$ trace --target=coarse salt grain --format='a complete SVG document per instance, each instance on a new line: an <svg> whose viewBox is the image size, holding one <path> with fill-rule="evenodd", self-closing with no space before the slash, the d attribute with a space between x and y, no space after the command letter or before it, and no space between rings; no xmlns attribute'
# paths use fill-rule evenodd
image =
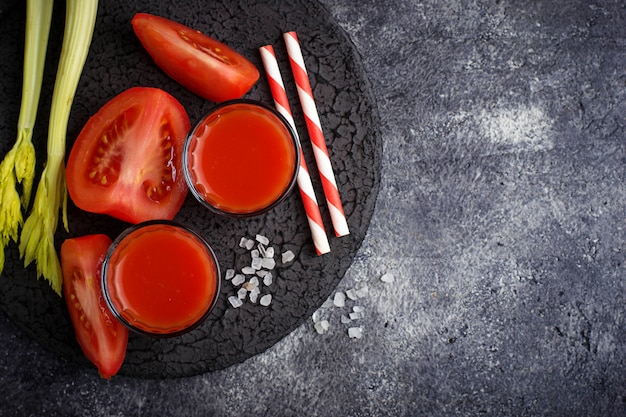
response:
<svg viewBox="0 0 626 417"><path fill-rule="evenodd" d="M358 297L355 289L348 289L346 292L346 296L351 300L356 300Z"/></svg>
<svg viewBox="0 0 626 417"><path fill-rule="evenodd" d="M237 297L242 300L246 298L247 294L247 290L243 287L239 289L237 293Z"/></svg>
<svg viewBox="0 0 626 417"><path fill-rule="evenodd" d="M246 237L241 237L239 244L240 247L242 248L246 248L248 240Z"/></svg>
<svg viewBox="0 0 626 417"><path fill-rule="evenodd" d="M243 305L243 301L237 297L235 296L229 296L228 299L229 303L235 308L241 307Z"/></svg>
<svg viewBox="0 0 626 417"><path fill-rule="evenodd" d="M367 296L369 292L369 287L365 286L364 287L357 289L356 292L357 298L362 298Z"/></svg>
<svg viewBox="0 0 626 417"><path fill-rule="evenodd" d="M311 317L313 322L315 323L315 322L319 321L320 315L321 315L320 310L316 310L312 315Z"/></svg>
<svg viewBox="0 0 626 417"><path fill-rule="evenodd" d="M334 295L333 302L334 306L337 307L344 307L345 305L345 294L342 292L338 292Z"/></svg>
<svg viewBox="0 0 626 417"><path fill-rule="evenodd" d="M266 246L269 244L269 239L263 235L257 234L255 238L257 242L258 242Z"/></svg>
<svg viewBox="0 0 626 417"><path fill-rule="evenodd" d="M258 258L253 258L250 267L255 271L260 270L262 267L262 258L256 257Z"/></svg>
<svg viewBox="0 0 626 417"><path fill-rule="evenodd" d="M231 281L232 285L237 286L238 286L244 283L245 281L245 276L241 274L236 274L232 279Z"/></svg>
<svg viewBox="0 0 626 417"><path fill-rule="evenodd" d="M241 270L242 273L248 275L255 274L256 270L256 269L250 266L245 266L247 267L243 267Z"/></svg>
<svg viewBox="0 0 626 417"><path fill-rule="evenodd" d="M257 287L256 287L252 289L249 294L249 298L251 302L256 303L259 295L260 295L260 289Z"/></svg>
<svg viewBox="0 0 626 417"><path fill-rule="evenodd" d="M252 250L252 247L253 249L255 243L254 240L249 239L246 241L245 248L248 250Z"/></svg>
<svg viewBox="0 0 626 417"><path fill-rule="evenodd" d="M271 273L268 271L263 269L259 269L261 270L256 271L256 275L262 278L269 273Z"/></svg>
<svg viewBox="0 0 626 417"><path fill-rule="evenodd" d="M275 255L275 249L271 246L270 246L265 249L265 253L263 256L267 258L273 258Z"/></svg>
<svg viewBox="0 0 626 417"><path fill-rule="evenodd" d="M330 323L327 321L329 320L322 320L315 323L314 326L315 329L318 334L322 334L328 330L330 326Z"/></svg>
<svg viewBox="0 0 626 417"><path fill-rule="evenodd" d="M251 291L258 287L258 283L256 283L256 284L251 281L249 281L242 284L242 288L246 290L247 291Z"/></svg>
<svg viewBox="0 0 626 417"><path fill-rule="evenodd" d="M351 322L351 320L348 316L344 315L341 315L340 320L342 324L346 324Z"/></svg>
<svg viewBox="0 0 626 417"><path fill-rule="evenodd" d="M270 294L265 294L260 298L259 303L263 306L269 306L272 300L272 295Z"/></svg>
<svg viewBox="0 0 626 417"><path fill-rule="evenodd" d="M348 329L348 335L350 338L354 338L359 339L362 337L362 328L360 327L351 327L349 328Z"/></svg>
<svg viewBox="0 0 626 417"><path fill-rule="evenodd" d="M357 320L361 318L362 317L361 313L357 312L352 312L350 313L349 314L349 318L352 320Z"/></svg>
<svg viewBox="0 0 626 417"><path fill-rule="evenodd" d="M266 286L270 286L273 282L273 277L271 273L269 271L263 278L263 284Z"/></svg>
<svg viewBox="0 0 626 417"><path fill-rule="evenodd" d="M391 283L393 282L395 278L393 274L391 273L386 273L382 275L380 279L384 282L387 283Z"/></svg>
<svg viewBox="0 0 626 417"><path fill-rule="evenodd" d="M288 251L283 252L281 256L282 263L285 264L290 262L294 260L295 259L295 255L294 254L291 250L286 250Z"/></svg>
<svg viewBox="0 0 626 417"><path fill-rule="evenodd" d="M262 258L262 267L266 269L271 270L275 267L275 260L272 258Z"/></svg>
<svg viewBox="0 0 626 417"><path fill-rule="evenodd" d="M232 279L233 278L235 274L235 270L233 269L227 269L225 272L225 279L228 280Z"/></svg>
<svg viewBox="0 0 626 417"><path fill-rule="evenodd" d="M254 249L250 252L252 259L259 258L261 255L261 251L257 249Z"/></svg>

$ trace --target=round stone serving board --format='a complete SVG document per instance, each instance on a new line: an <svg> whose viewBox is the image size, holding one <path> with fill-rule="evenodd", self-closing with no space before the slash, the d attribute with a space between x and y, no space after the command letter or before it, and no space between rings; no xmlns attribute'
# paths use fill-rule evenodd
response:
<svg viewBox="0 0 626 417"><path fill-rule="evenodd" d="M352 43L323 7L310 0L246 0L171 2L103 0L100 5L93 42L74 102L68 128L68 150L88 118L113 96L132 86L157 86L175 96L187 109L192 124L215 104L194 95L169 78L153 63L134 35L130 22L136 12L145 12L164 16L199 30L224 42L250 59L261 71L261 79L245 97L273 103L258 50L263 45L272 44L276 52L331 245L331 253L321 256L316 256L301 200L297 190L280 206L263 216L245 220L235 220L218 217L203 208L189 196L176 219L197 229L215 249L223 271L230 268L238 270L250 263L250 252L238 246L241 237L254 238L257 233L267 236L275 248L277 264L272 285L262 290L273 295L272 303L267 307L247 301L237 310L226 301L238 289L224 280L218 303L210 318L199 328L183 336L167 339L152 339L131 334L126 357L119 374L139 377L162 378L188 376L225 368L266 350L304 322L330 295L349 267L363 240L373 213L380 182L382 147L376 105L360 58ZM25 269L12 242L6 250L6 265L0 280L0 309L20 328L46 348L66 358L90 366L77 345L63 300L52 291L45 280L37 278L33 264ZM292 29L298 33L351 233L341 239L334 236L281 34ZM25 8L21 2L11 7L3 6L0 24L0 41L4 58L0 68L0 151L3 156L13 144L20 104ZM34 133L37 152L38 178L44 162L49 110L62 36L64 13L62 1L56 6L38 118ZM59 227L56 237L58 248L64 239L94 233L104 233L113 238L129 225L108 217L83 212L69 203L69 234ZM283 266L279 255L288 249L297 255L293 262ZM263 169L260 165L250 167L251 171Z"/></svg>

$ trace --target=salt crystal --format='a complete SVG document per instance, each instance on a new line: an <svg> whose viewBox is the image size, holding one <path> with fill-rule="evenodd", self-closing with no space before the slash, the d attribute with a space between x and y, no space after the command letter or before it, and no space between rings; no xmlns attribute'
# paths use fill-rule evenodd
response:
<svg viewBox="0 0 626 417"><path fill-rule="evenodd" d="M261 253L258 249L255 249L250 252L251 254L252 259L259 258Z"/></svg>
<svg viewBox="0 0 626 417"><path fill-rule="evenodd" d="M246 283L242 284L242 288L243 288L247 291L251 291L258 287L258 280L255 284L252 280L248 282L244 282Z"/></svg>
<svg viewBox="0 0 626 417"><path fill-rule="evenodd" d="M267 258L273 258L275 254L275 250L275 249L271 246L265 249L265 253L263 256Z"/></svg>
<svg viewBox="0 0 626 417"><path fill-rule="evenodd" d="M260 270L262 267L262 258L256 257L257 258L253 258L251 264L251 268L255 271Z"/></svg>
<svg viewBox="0 0 626 417"><path fill-rule="evenodd" d="M248 275L253 274L257 271L256 270L254 267L250 266L245 266L247 267L243 267L241 271L242 273Z"/></svg>
<svg viewBox="0 0 626 417"><path fill-rule="evenodd" d="M357 305L353 306L353 311L357 313L361 313L365 311L365 307Z"/></svg>
<svg viewBox="0 0 626 417"><path fill-rule="evenodd" d="M353 312L349 313L349 318L352 320L357 320L361 318L361 313L357 312Z"/></svg>
<svg viewBox="0 0 626 417"><path fill-rule="evenodd" d="M369 291L369 287L365 286L355 291L358 298L362 298L368 295Z"/></svg>
<svg viewBox="0 0 626 417"><path fill-rule="evenodd" d="M288 251L283 252L281 256L283 265L284 264L289 263L295 259L295 255L294 254L291 250L286 250Z"/></svg>
<svg viewBox="0 0 626 417"><path fill-rule="evenodd" d="M228 280L232 279L233 278L235 274L235 270L233 269L227 269L225 273L225 279Z"/></svg>
<svg viewBox="0 0 626 417"><path fill-rule="evenodd" d="M334 296L333 303L335 307L344 307L345 305L345 294L342 292L337 292Z"/></svg>
<svg viewBox="0 0 626 417"><path fill-rule="evenodd" d="M356 300L358 298L357 295L356 290L352 289L348 289L346 292L347 297L352 300Z"/></svg>
<svg viewBox="0 0 626 417"><path fill-rule="evenodd" d="M231 281L232 285L237 286L243 284L245 281L245 276L241 274L236 274L232 279Z"/></svg>
<svg viewBox="0 0 626 417"><path fill-rule="evenodd" d="M330 325L330 323L326 320L322 320L320 321L315 323L314 326L315 329L318 334L322 334L329 329Z"/></svg>
<svg viewBox="0 0 626 417"><path fill-rule="evenodd" d="M348 329L348 335L350 338L354 338L359 339L362 337L362 328L360 327L351 327L349 328Z"/></svg>
<svg viewBox="0 0 626 417"><path fill-rule="evenodd" d="M263 235L257 234L256 237L256 241L264 245L268 245L269 243L269 239Z"/></svg>
<svg viewBox="0 0 626 417"><path fill-rule="evenodd" d="M235 296L230 296L228 299L229 303L233 306L231 307L237 308L243 305L243 301L237 297Z"/></svg>
<svg viewBox="0 0 626 417"><path fill-rule="evenodd" d="M347 316L342 314L340 320L342 324L346 324L351 322L351 319Z"/></svg>
<svg viewBox="0 0 626 417"><path fill-rule="evenodd" d="M312 315L312 319L314 323L319 321L320 316L321 314L319 310L316 310Z"/></svg>
<svg viewBox="0 0 626 417"><path fill-rule="evenodd" d="M262 278L269 273L271 273L268 271L263 269L259 269L261 270L256 271L256 275Z"/></svg>
<svg viewBox="0 0 626 417"><path fill-rule="evenodd" d="M263 278L263 284L266 286L270 286L273 282L273 277L271 273L269 271Z"/></svg>
<svg viewBox="0 0 626 417"><path fill-rule="evenodd" d="M257 247L259 248L256 250L255 251L262 257L267 257L266 254L266 249L264 245L263 244L259 244Z"/></svg>
<svg viewBox="0 0 626 417"><path fill-rule="evenodd" d="M245 248L248 250L251 250L254 246L254 240L250 239L247 239L245 244Z"/></svg>
<svg viewBox="0 0 626 417"><path fill-rule="evenodd" d="M247 289L243 287L239 289L237 293L237 297L242 300L246 298L247 294Z"/></svg>
<svg viewBox="0 0 626 417"><path fill-rule="evenodd" d="M275 266L275 260L272 258L262 258L262 267L266 269L272 270Z"/></svg>
<svg viewBox="0 0 626 417"><path fill-rule="evenodd" d="M239 245L240 247L244 248L248 247L247 246L248 239L246 237L242 237L240 240Z"/></svg>
<svg viewBox="0 0 626 417"><path fill-rule="evenodd" d="M386 283L392 283L394 280L394 275L391 273L386 273L380 277L381 281L382 281Z"/></svg>
<svg viewBox="0 0 626 417"><path fill-rule="evenodd" d="M270 305L272 299L272 295L270 294L264 294L260 299L260 301L259 301L262 306L269 306L269 303Z"/></svg>
<svg viewBox="0 0 626 417"><path fill-rule="evenodd" d="M259 295L260 295L260 291L259 287L255 287L249 294L249 298L251 302L256 303Z"/></svg>

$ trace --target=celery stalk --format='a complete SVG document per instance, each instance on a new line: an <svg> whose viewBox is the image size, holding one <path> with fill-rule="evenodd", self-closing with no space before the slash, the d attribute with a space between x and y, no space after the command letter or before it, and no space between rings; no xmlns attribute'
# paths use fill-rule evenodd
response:
<svg viewBox="0 0 626 417"><path fill-rule="evenodd" d="M13 146L5 156L0 165L0 274L4 267L4 250L10 240L17 242L18 238L18 231L23 222L22 209L26 210L30 201L31 193L35 172L35 164L36 160L34 147L32 143L32 136L38 108L53 8L53 0L28 0L26 7L26 23L23 68L22 91L21 105L17 127L17 138ZM21 199L17 187L17 183L21 184Z"/></svg>
<svg viewBox="0 0 626 417"><path fill-rule="evenodd" d="M62 283L62 272L55 246L54 237L57 228L59 211L62 210L64 228L68 231L67 212L67 190L65 180L65 168L64 164L67 128L72 103L88 53L94 30L99 0L66 0L66 17L61 54L52 97L47 145L47 160L38 185L31 213L24 223L19 244L20 255L24 258L24 263L27 267L32 261L36 261L38 278L43 275L57 294L61 295Z"/></svg>

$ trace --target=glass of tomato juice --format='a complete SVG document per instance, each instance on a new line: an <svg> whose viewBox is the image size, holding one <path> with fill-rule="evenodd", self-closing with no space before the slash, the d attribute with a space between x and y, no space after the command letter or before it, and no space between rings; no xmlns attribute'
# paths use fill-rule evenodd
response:
<svg viewBox="0 0 626 417"><path fill-rule="evenodd" d="M197 200L210 209L218 213L233 217L248 217L265 213L285 199L296 183L300 162L301 147L298 138L289 123L280 113L259 101L243 99L221 102L196 124L186 139L183 157L183 170L190 190Z"/></svg>
<svg viewBox="0 0 626 417"><path fill-rule="evenodd" d="M141 223L130 227L120 234L110 247L104 259L101 275L103 292L107 305L116 317L130 329L142 334L157 337L175 336L188 332L202 323L210 313L217 301L221 284L219 264L211 247L200 235L187 227L173 221L156 220Z"/></svg>

